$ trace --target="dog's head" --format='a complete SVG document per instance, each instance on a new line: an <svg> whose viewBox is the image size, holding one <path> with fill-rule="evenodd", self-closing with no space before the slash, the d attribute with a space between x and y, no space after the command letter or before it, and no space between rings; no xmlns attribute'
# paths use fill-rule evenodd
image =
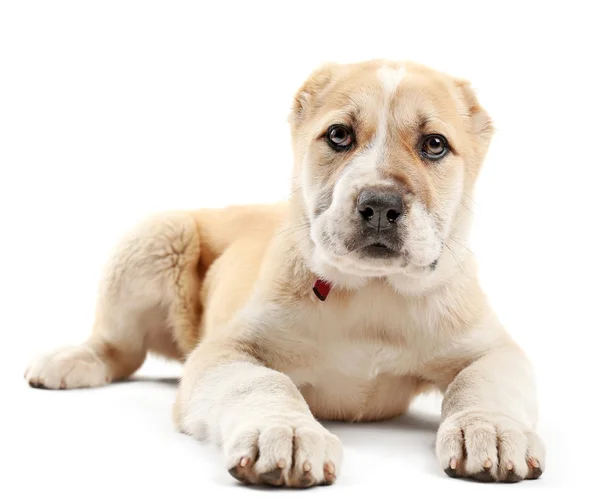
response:
<svg viewBox="0 0 600 503"><path fill-rule="evenodd" d="M423 276L433 274L444 249L445 242L451 235L464 198L469 196L492 135L491 121L476 99L468 83L420 65L382 61L371 61L350 65L328 65L314 72L297 93L290 118L295 159L293 204L309 222L311 242L310 263L318 273L328 269L349 277L380 277L400 274Z"/></svg>

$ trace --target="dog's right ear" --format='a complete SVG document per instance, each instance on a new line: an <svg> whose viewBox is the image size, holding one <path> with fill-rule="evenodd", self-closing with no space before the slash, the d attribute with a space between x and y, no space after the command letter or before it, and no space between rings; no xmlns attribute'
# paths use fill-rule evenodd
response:
<svg viewBox="0 0 600 503"><path fill-rule="evenodd" d="M316 98L332 81L338 66L334 63L328 63L323 65L314 71L312 73L297 92L294 99L291 112L289 116L289 121L292 126L296 127L305 119L317 102Z"/></svg>

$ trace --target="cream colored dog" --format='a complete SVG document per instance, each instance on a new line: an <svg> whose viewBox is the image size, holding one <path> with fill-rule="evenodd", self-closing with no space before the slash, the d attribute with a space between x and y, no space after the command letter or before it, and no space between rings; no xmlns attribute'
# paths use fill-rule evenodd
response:
<svg viewBox="0 0 600 503"><path fill-rule="evenodd" d="M80 346L58 350L32 363L25 377L33 387L60 389L97 386L128 377L140 367L149 351L186 362L173 414L180 431L221 444L230 473L243 482L300 487L331 483L340 475L342 444L315 419L369 421L403 414L415 396L434 387L445 393L436 449L440 466L450 476L506 481L540 477L544 466L544 447L534 431L537 411L534 379L527 358L499 323L478 284L475 259L467 248L471 194L493 132L491 122L468 83L413 63L373 61L350 65L328 65L314 72L297 94L290 117L295 160L292 196L288 204L166 213L149 218L123 239L109 262L100 288L96 319L90 339Z"/></svg>

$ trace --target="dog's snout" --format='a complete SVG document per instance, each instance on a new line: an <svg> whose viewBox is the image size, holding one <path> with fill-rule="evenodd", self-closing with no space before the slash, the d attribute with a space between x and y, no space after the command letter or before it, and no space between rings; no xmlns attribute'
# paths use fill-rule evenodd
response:
<svg viewBox="0 0 600 503"><path fill-rule="evenodd" d="M393 226L402 215L404 208L403 200L400 194L390 191L369 189L365 189L360 194L357 201L357 210L364 222L368 225L381 229Z"/></svg>

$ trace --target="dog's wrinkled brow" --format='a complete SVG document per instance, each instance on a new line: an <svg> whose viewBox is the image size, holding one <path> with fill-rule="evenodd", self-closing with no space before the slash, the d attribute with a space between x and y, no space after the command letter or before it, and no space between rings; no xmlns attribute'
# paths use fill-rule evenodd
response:
<svg viewBox="0 0 600 503"><path fill-rule="evenodd" d="M357 122L358 114L357 108L353 106L349 106L331 112L325 115L318 123L316 129L317 137L322 136L330 125L337 124L352 125Z"/></svg>
<svg viewBox="0 0 600 503"><path fill-rule="evenodd" d="M419 133L424 134L431 134L436 133L443 134L449 141L452 140L455 135L455 130L453 126L447 122L436 116L431 115L419 114L416 123L418 126Z"/></svg>
<svg viewBox="0 0 600 503"><path fill-rule="evenodd" d="M429 127L431 123L431 121L430 117L420 114L417 119L418 123L418 130L422 132L427 130Z"/></svg>

